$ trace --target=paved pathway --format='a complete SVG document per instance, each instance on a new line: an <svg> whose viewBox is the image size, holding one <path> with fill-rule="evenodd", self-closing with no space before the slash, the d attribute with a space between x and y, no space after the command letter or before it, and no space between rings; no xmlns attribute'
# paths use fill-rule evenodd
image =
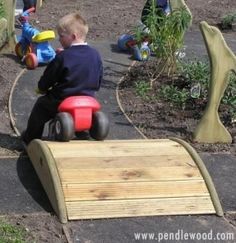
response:
<svg viewBox="0 0 236 243"><path fill-rule="evenodd" d="M116 243L145 242L164 242L236 242L236 228L225 218L212 215L198 216L174 216L152 217L142 217L130 218L93 220L69 222L68 225L72 230L72 237L75 242L81 242L108 243L112 242ZM0 183L4 189L1 193L0 198L0 215L7 212L24 213L51 211L51 207L32 167L30 162L26 156L22 156L17 158L0 159ZM104 64L104 83L98 98L102 104L104 110L109 116L111 123L110 139L116 139L141 138L141 136L128 122L117 105L115 92L116 86L123 74L127 69L131 62L128 55L117 52L115 42L102 41L91 44L102 53ZM236 212L236 200L235 196L236 174L236 158L228 154L211 154L205 153L200 155L205 163L213 179L225 212ZM20 132L24 129L28 115L36 98L34 90L38 80L44 69L45 68L41 67L33 71L29 71L25 72L18 82L15 88L12 103L12 108L16 123L16 127ZM199 32L193 32L186 37L186 52L190 55L194 49L198 55L205 56L206 52ZM207 241L203 239L199 240L185 240L177 237L183 237L183 233L206 233L198 236L203 236L207 233L216 239ZM234 240L216 240L217 233L227 233L233 233ZM158 236L162 237L165 232L170 233L175 233L176 240L166 240L160 241ZM137 239L135 239L135 233L155 233L156 240L146 239L138 239L138 237L153 237L153 235L140 235L136 234ZM236 42L231 41L232 47L236 50ZM58 45L55 41L54 45Z"/></svg>
<svg viewBox="0 0 236 243"><path fill-rule="evenodd" d="M18 15L22 13L23 7L23 0L17 0L16 3L15 15Z"/></svg>

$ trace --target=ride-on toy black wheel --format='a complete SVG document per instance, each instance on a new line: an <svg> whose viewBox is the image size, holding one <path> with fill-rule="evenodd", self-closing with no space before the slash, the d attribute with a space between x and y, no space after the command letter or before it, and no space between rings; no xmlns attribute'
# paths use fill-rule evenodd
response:
<svg viewBox="0 0 236 243"><path fill-rule="evenodd" d="M55 135L55 139L59 141L63 141L66 142L72 139L74 135L74 124L72 116L69 113L65 112L61 112L57 114L54 120L55 127L54 128Z"/></svg>
<svg viewBox="0 0 236 243"><path fill-rule="evenodd" d="M90 130L89 129L90 136L96 140L103 140L107 137L109 130L109 121L107 117L103 112L99 111L100 112L95 112L93 115L92 122L92 126Z"/></svg>

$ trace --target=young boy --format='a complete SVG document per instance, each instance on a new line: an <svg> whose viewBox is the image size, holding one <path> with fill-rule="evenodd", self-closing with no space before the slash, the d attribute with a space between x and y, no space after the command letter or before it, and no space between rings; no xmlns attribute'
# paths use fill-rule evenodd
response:
<svg viewBox="0 0 236 243"><path fill-rule="evenodd" d="M62 100L70 96L86 95L90 96L94 96L95 92L99 90L101 83L103 72L102 60L98 52L87 44L85 41L88 30L88 27L85 20L77 13L71 13L59 20L57 28L60 42L64 50L58 53L55 58L48 65L38 83L38 88L41 93L45 93L45 95L39 97L34 106L30 115L26 131L23 133L22 138L23 142L27 145L32 139L41 138L45 123L56 116L58 107Z"/></svg>

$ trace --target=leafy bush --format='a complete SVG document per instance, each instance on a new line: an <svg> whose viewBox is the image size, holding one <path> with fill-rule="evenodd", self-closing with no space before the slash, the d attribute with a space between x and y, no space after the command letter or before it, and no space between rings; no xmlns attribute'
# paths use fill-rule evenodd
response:
<svg viewBox="0 0 236 243"><path fill-rule="evenodd" d="M198 85L200 90L199 89L199 94L197 97L193 95L190 94L191 97L196 98L207 99L207 94L210 78L210 66L209 62L205 60L201 61L196 59L192 60L190 60L183 62L179 63L178 69L180 74L186 79L189 84L190 88L190 89L196 87L196 85Z"/></svg>
<svg viewBox="0 0 236 243"><path fill-rule="evenodd" d="M205 61L200 61L195 59L194 61L190 61L182 64L180 67L180 71L182 75L186 78L188 83L190 83L190 87L192 87L194 83L198 82L200 86L200 95L197 97L193 97L191 94L191 88L190 89L190 93L189 94L191 98L199 99L199 103L202 103L208 99L208 90L210 78L210 67L209 62ZM225 91L224 95L222 99L222 104L223 104L227 105L229 110L230 115L234 120L236 117L236 75L232 73L231 73L229 77L229 82L228 86Z"/></svg>
<svg viewBox="0 0 236 243"><path fill-rule="evenodd" d="M182 109L185 109L186 103L186 102L189 98L189 91L185 88L181 89L181 90L177 87L173 85L164 85L162 86L161 86L159 94L161 98L165 99L165 100L169 101L173 104L179 106L181 106Z"/></svg>
<svg viewBox="0 0 236 243"><path fill-rule="evenodd" d="M221 22L222 24L222 28L225 29L232 27L232 24L235 23L236 23L236 12L228 14L224 16L223 17Z"/></svg>
<svg viewBox="0 0 236 243"><path fill-rule="evenodd" d="M145 99L149 98L148 95L148 90L149 92L151 88L149 83L144 81L139 81L135 82L135 90L137 95Z"/></svg>

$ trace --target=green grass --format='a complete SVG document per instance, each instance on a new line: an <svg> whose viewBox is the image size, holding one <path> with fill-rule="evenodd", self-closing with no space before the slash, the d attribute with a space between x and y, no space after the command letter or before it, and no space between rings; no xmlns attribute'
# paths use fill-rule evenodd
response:
<svg viewBox="0 0 236 243"><path fill-rule="evenodd" d="M26 243L25 238L26 240L27 234L27 232L23 227L19 226L15 226L0 219L0 243Z"/></svg>

